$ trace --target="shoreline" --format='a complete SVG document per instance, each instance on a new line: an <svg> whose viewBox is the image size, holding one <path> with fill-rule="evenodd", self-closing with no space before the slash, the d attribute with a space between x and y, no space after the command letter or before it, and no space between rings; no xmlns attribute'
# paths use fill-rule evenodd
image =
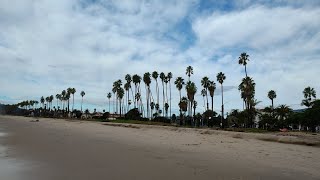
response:
<svg viewBox="0 0 320 180"><path fill-rule="evenodd" d="M248 133L242 137L237 137L238 132L211 131L209 135L206 129L199 129L141 125L122 127L109 126L99 122L64 120L59 119L39 118L39 122L32 122L33 118L14 116L0 116L0 126L11 135L6 137L5 144L8 148L9 158L25 161L33 168L22 170L23 179L106 179L151 179L175 178L180 179L240 179L294 179L316 179L320 178L319 165L317 160L320 156L319 147L278 143L263 141L251 138L252 133Z"/></svg>

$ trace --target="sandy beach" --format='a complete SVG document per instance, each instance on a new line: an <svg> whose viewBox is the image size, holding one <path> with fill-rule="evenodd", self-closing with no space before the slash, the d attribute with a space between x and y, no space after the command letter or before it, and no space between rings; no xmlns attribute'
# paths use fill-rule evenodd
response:
<svg viewBox="0 0 320 180"><path fill-rule="evenodd" d="M13 180L58 180L64 180L75 179L79 180L96 179L147 179L185 179L291 179L320 179L320 173L320 150L319 146L311 146L273 142L258 140L263 135L218 131L201 130L184 128L135 125L121 127L106 123L71 120L40 118L38 122L34 122L35 119L31 118L12 116L0 116L0 169L0 179ZM310 141L315 142L320 135L315 135Z"/></svg>

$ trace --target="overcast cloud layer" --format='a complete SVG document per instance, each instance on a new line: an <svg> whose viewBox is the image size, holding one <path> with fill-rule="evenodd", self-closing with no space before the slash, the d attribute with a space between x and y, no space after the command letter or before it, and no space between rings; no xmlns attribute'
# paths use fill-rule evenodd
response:
<svg viewBox="0 0 320 180"><path fill-rule="evenodd" d="M91 109L95 107L99 110L108 109L106 94L111 91L112 83L118 79L123 79L126 74L141 74L154 71L173 73L174 79L178 76L183 76L186 80L185 70L190 64L195 69L191 80L196 82L198 89L196 99L199 105L199 112L203 111L203 102L201 94L200 80L204 75L216 81L216 74L222 70L226 76L225 110L242 109L242 102L237 87L244 75L244 68L238 64L237 59L241 52L246 52L251 56L247 67L248 73L256 82L256 98L261 101L259 108L269 105L270 101L267 97L267 92L272 89L277 92L276 105L286 104L295 109L301 108L302 91L307 86L312 86L320 93L319 75L320 59L320 1L252 1L248 0L238 1L199 1L195 0L149 1L136 0L120 1L88 0L1 0L0 5L0 103L15 103L22 100L33 99L39 100L41 96L54 95L69 87L74 87L77 91L75 98L77 108L81 98L79 94L81 90L85 90L85 106ZM172 85L172 108L177 111L178 92ZM220 89L218 88L214 99L216 108L221 106ZM154 93L154 80L151 85Z"/></svg>

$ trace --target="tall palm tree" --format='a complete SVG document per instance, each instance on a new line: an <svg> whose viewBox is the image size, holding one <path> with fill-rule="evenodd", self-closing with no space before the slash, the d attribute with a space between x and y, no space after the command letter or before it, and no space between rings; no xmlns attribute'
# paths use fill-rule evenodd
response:
<svg viewBox="0 0 320 180"><path fill-rule="evenodd" d="M181 102L181 88L182 90L184 83L185 85L184 80L182 77L177 77L174 83L175 83L176 87L177 88L179 92L179 96L180 100L179 102ZM181 110L180 105L179 108L180 113L182 113Z"/></svg>
<svg viewBox="0 0 320 180"><path fill-rule="evenodd" d="M159 88L157 78L158 80L159 75L157 71L154 71L152 74L153 79L155 79L156 83L156 88L157 98L157 102L156 105L157 103L159 108ZM159 109L160 108L157 109L156 107L157 112Z"/></svg>
<svg viewBox="0 0 320 180"><path fill-rule="evenodd" d="M208 96L208 89L210 82L209 78L206 76L204 77L203 77L201 81L201 85L203 86L206 91L206 95L207 109L209 109Z"/></svg>
<svg viewBox="0 0 320 180"><path fill-rule="evenodd" d="M68 103L68 112L70 112L69 105L70 95L72 94L73 90L74 89L70 87L67 89L68 99L67 97Z"/></svg>
<svg viewBox="0 0 320 180"><path fill-rule="evenodd" d="M149 108L150 92L151 76L152 75L148 72L146 72L143 77L143 80L145 84L146 88L146 93L147 109L147 118L151 117L150 116L149 112Z"/></svg>
<svg viewBox="0 0 320 180"><path fill-rule="evenodd" d="M205 104L205 98L207 94L207 93L206 89L202 89L201 92L202 97L203 96L204 107L205 111L207 110Z"/></svg>
<svg viewBox="0 0 320 180"><path fill-rule="evenodd" d="M141 81L141 77L138 75L136 74L132 76L132 82L134 83L135 87L135 97L137 94L138 85L139 85ZM137 99L135 98L134 104L134 108L136 108L137 103Z"/></svg>
<svg viewBox="0 0 320 180"><path fill-rule="evenodd" d="M308 107L309 108L312 104L313 99L317 98L316 97L316 90L315 92L314 88L312 88L309 86L310 87L306 87L303 92L304 96L305 99L302 101L302 105L304 105Z"/></svg>
<svg viewBox="0 0 320 180"><path fill-rule="evenodd" d="M52 108L52 101L54 100L54 96L52 94L50 97L49 95L50 108L51 110Z"/></svg>
<svg viewBox="0 0 320 180"><path fill-rule="evenodd" d="M211 98L211 108L213 112L213 100L214 94L216 87L216 83L215 85L214 81L210 81L208 88Z"/></svg>
<svg viewBox="0 0 320 180"><path fill-rule="evenodd" d="M196 112L195 114L197 106L197 101L194 100L193 107L194 111L193 115L195 118L195 116Z"/></svg>
<svg viewBox="0 0 320 180"><path fill-rule="evenodd" d="M63 90L61 93L63 106L63 111L65 111L64 107L65 105L64 100L65 102L65 97L67 93L66 90Z"/></svg>
<svg viewBox="0 0 320 180"><path fill-rule="evenodd" d="M109 101L109 114L110 112L110 100L112 96L111 92L110 91L107 95L107 97Z"/></svg>
<svg viewBox="0 0 320 180"><path fill-rule="evenodd" d="M121 104L124 94L124 89L121 87L119 87L117 91L117 96L119 100L120 114L120 118L122 115L122 111L121 106L122 102Z"/></svg>
<svg viewBox="0 0 320 180"><path fill-rule="evenodd" d="M188 66L186 69L186 74L188 77L188 81L190 81L190 77L193 73L193 67L192 66Z"/></svg>
<svg viewBox="0 0 320 180"><path fill-rule="evenodd" d="M70 91L71 95L72 93L73 99L72 112L74 109L74 94L76 93L76 89L75 88L71 88Z"/></svg>
<svg viewBox="0 0 320 180"><path fill-rule="evenodd" d="M247 63L249 60L249 55L244 52L242 53L241 54L238 60L238 62L239 64L244 66L245 68L245 72L247 78L247 71L246 67Z"/></svg>
<svg viewBox="0 0 320 180"><path fill-rule="evenodd" d="M244 78L243 78L241 83L240 84L238 88L240 90L241 94L241 99L242 97L245 103L246 109L247 110L248 110L254 106L252 105L254 104L250 103L254 101L255 91L255 84L254 80L250 77L249 76Z"/></svg>
<svg viewBox="0 0 320 180"><path fill-rule="evenodd" d="M46 108L50 109L49 108L50 97L46 97L45 99L46 103L45 109L48 109Z"/></svg>
<svg viewBox="0 0 320 180"><path fill-rule="evenodd" d="M193 115L192 114L192 110L194 99L194 97L197 91L197 88L194 82L188 81L186 85L186 89L189 102L191 102L188 104L190 104L189 108L190 112L189 110L189 116Z"/></svg>
<svg viewBox="0 0 320 180"><path fill-rule="evenodd" d="M81 105L81 113L82 111L82 107L83 101L83 97L85 94L84 90L83 92L82 90L80 94L82 98Z"/></svg>
<svg viewBox="0 0 320 180"><path fill-rule="evenodd" d="M219 72L217 75L217 80L221 85L221 92L222 98L221 113L221 119L222 127L223 127L224 111L223 95L223 83L226 78L227 77L223 74L225 73Z"/></svg>
<svg viewBox="0 0 320 180"><path fill-rule="evenodd" d="M170 102L169 107L170 105L170 120L172 115L171 112L171 84L172 74L170 71L167 76L167 79L169 83L169 86L170 98L169 97Z"/></svg>
<svg viewBox="0 0 320 180"><path fill-rule="evenodd" d="M164 113L164 109L165 107L164 108L165 104L165 98L164 87L164 83L166 79L166 77L164 73L162 71L160 74L160 78L162 83L163 93L163 108L162 106L163 110L162 110Z"/></svg>
<svg viewBox="0 0 320 180"><path fill-rule="evenodd" d="M42 108L44 108L44 104L45 100L43 96L40 98L41 105L42 103Z"/></svg>
<svg viewBox="0 0 320 180"><path fill-rule="evenodd" d="M133 96L133 90L132 92L131 86L132 78L130 74L127 74L125 77L126 82L124 86L125 89L128 94L128 100L127 98L128 103L127 101L128 105L128 108L126 109L129 109L130 93L129 94L130 88Z"/></svg>
<svg viewBox="0 0 320 180"><path fill-rule="evenodd" d="M272 103L272 112L274 108L274 101L273 101L277 96L275 91L274 90L270 90L268 93L268 97L271 101Z"/></svg>
<svg viewBox="0 0 320 180"><path fill-rule="evenodd" d="M58 110L58 100L60 100L61 96L61 94L56 94L57 107Z"/></svg>

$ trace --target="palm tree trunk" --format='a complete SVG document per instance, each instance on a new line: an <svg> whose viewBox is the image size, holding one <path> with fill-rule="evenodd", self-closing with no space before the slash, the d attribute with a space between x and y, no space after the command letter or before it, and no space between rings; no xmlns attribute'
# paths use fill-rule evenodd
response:
<svg viewBox="0 0 320 180"><path fill-rule="evenodd" d="M163 93L163 108L161 109L163 109L162 113L164 114L165 110L165 106L164 108L165 104L164 102L165 102L164 86L164 82L162 80ZM164 116L164 115L163 114L163 116Z"/></svg>
<svg viewBox="0 0 320 180"><path fill-rule="evenodd" d="M221 83L221 89L222 99L221 112L221 124L223 128L224 126L223 125L224 113L224 109L223 96L223 86Z"/></svg>
<svg viewBox="0 0 320 180"><path fill-rule="evenodd" d="M81 113L82 111L82 107L83 101L83 97L82 95L81 107Z"/></svg>
<svg viewBox="0 0 320 180"><path fill-rule="evenodd" d="M169 80L169 85L170 99L170 105L169 103L170 109L170 120L172 116L171 111L171 82Z"/></svg>
<svg viewBox="0 0 320 180"><path fill-rule="evenodd" d="M213 110L213 96L211 96L211 100L212 102L211 107L212 105L212 112Z"/></svg>
<svg viewBox="0 0 320 180"><path fill-rule="evenodd" d="M209 109L208 96L208 89L206 87L206 95L207 105L207 109Z"/></svg>
<svg viewBox="0 0 320 180"><path fill-rule="evenodd" d="M72 112L74 109L74 93L73 96L73 101Z"/></svg>
<svg viewBox="0 0 320 180"><path fill-rule="evenodd" d="M246 66L245 64L245 72L247 78L247 73Z"/></svg>

